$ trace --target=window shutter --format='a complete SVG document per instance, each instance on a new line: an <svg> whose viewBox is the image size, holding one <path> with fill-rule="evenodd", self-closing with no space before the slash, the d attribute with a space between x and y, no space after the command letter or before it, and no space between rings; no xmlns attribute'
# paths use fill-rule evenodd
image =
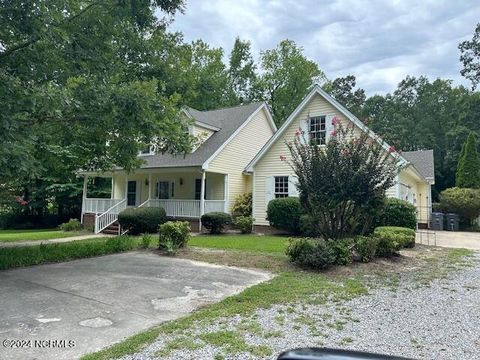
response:
<svg viewBox="0 0 480 360"><path fill-rule="evenodd" d="M289 180L288 187L289 197L297 197L299 196L298 191L297 184L298 186L298 177L294 175L290 175L288 179Z"/></svg>
<svg viewBox="0 0 480 360"><path fill-rule="evenodd" d="M265 180L265 209L267 209L268 204L274 197L274 177L267 177Z"/></svg>
<svg viewBox="0 0 480 360"><path fill-rule="evenodd" d="M310 138L309 129L310 117L308 116L305 118L301 118L300 120L299 129L301 133L299 138L301 143L305 144L305 142L308 143Z"/></svg>
<svg viewBox="0 0 480 360"><path fill-rule="evenodd" d="M329 141L331 137L331 133L334 129L334 125L332 124L333 118L336 116L333 114L331 114L326 116L326 142L328 142Z"/></svg>

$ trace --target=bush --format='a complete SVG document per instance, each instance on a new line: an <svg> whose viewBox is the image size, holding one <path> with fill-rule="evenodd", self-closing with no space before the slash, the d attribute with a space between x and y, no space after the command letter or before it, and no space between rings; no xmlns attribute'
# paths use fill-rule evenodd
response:
<svg viewBox="0 0 480 360"><path fill-rule="evenodd" d="M267 218L271 226L295 234L299 233L300 229L300 216L302 215L302 211L299 199L295 197L288 197L286 198L279 198L271 200L268 204L267 209Z"/></svg>
<svg viewBox="0 0 480 360"><path fill-rule="evenodd" d="M357 236L355 239L355 250L359 257L362 262L369 262L373 260L376 255L379 239L374 236Z"/></svg>
<svg viewBox="0 0 480 360"><path fill-rule="evenodd" d="M305 214L300 216L299 224L300 230L300 232L302 236L313 237L319 237L320 235L319 229L318 227L318 223L311 215Z"/></svg>
<svg viewBox="0 0 480 360"><path fill-rule="evenodd" d="M413 247L415 243L415 232L411 229L406 228L384 227L380 227L375 229L373 236L378 239L377 256L384 257L389 257L394 255L401 249L405 247Z"/></svg>
<svg viewBox="0 0 480 360"><path fill-rule="evenodd" d="M128 230L129 234L136 235L143 233L154 233L158 232L158 227L166 221L166 214L164 209L159 207L155 208L129 208L121 212L118 216L118 221L123 230Z"/></svg>
<svg viewBox="0 0 480 360"><path fill-rule="evenodd" d="M219 234L223 232L225 226L231 223L231 217L229 214L222 212L211 212L206 214L202 215L201 220L203 226L210 231L211 234Z"/></svg>
<svg viewBox="0 0 480 360"><path fill-rule="evenodd" d="M78 219L74 219L72 218L66 223L59 225L59 229L62 231L68 232L71 231L78 231L82 229L82 225L80 221Z"/></svg>
<svg viewBox="0 0 480 360"><path fill-rule="evenodd" d="M249 234L253 231L252 230L254 219L250 216L239 216L235 218L233 222L235 227L236 228L240 230L242 234Z"/></svg>
<svg viewBox="0 0 480 360"><path fill-rule="evenodd" d="M149 248L150 244L152 243L153 237L149 234L143 234L142 237L141 241L142 243L142 247L146 249Z"/></svg>
<svg viewBox="0 0 480 360"><path fill-rule="evenodd" d="M415 239L416 235L415 231L409 228L401 227L387 226L382 227L377 227L374 232L375 235L382 236L397 236L397 240L401 242L401 246L407 248L413 248L415 245Z"/></svg>
<svg viewBox="0 0 480 360"><path fill-rule="evenodd" d="M314 269L324 269L335 263L336 257L334 250L330 243L320 239L298 238L300 239L290 239L286 251L286 253L290 260L292 262L303 267Z"/></svg>
<svg viewBox="0 0 480 360"><path fill-rule="evenodd" d="M190 237L190 227L188 221L168 221L160 226L159 231L159 248L166 251L167 253L171 254L175 253L178 249L186 246Z"/></svg>
<svg viewBox="0 0 480 360"><path fill-rule="evenodd" d="M232 208L232 214L234 218L239 216L248 217L252 215L252 193L245 193L239 195L235 197L234 202Z"/></svg>
<svg viewBox="0 0 480 360"><path fill-rule="evenodd" d="M352 239L345 239L331 240L327 241L327 244L332 247L333 251L335 257L334 264L339 265L347 265L353 263L353 255L354 243Z"/></svg>
<svg viewBox="0 0 480 360"><path fill-rule="evenodd" d="M460 188L450 188L440 192L440 202L441 206L445 211L459 214L461 216L466 219L472 224L474 219L480 215L480 189Z"/></svg>
<svg viewBox="0 0 480 360"><path fill-rule="evenodd" d="M408 228L412 229L416 229L417 220L416 217L416 210L415 206L405 201L399 199L393 198L386 199L384 208L378 224L378 226L395 226Z"/></svg>

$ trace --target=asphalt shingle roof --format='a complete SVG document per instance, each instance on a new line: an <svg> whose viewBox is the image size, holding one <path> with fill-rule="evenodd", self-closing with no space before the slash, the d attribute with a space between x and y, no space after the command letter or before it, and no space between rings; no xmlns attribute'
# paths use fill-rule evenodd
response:
<svg viewBox="0 0 480 360"><path fill-rule="evenodd" d="M427 178L434 178L434 161L433 150L421 150L417 151L410 151L402 152L402 156L416 168L420 174Z"/></svg>
<svg viewBox="0 0 480 360"><path fill-rule="evenodd" d="M193 153L176 155L164 154L147 155L141 157L145 162L140 168L180 167L201 166L257 109L263 105L263 101L254 103L208 111L201 111L191 108L185 110L196 120L209 125L219 128L220 129L213 134L197 149Z"/></svg>

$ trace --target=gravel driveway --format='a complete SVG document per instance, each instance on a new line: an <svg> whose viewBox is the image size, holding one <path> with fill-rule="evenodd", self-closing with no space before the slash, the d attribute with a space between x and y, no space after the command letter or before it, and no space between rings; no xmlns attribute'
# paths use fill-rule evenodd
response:
<svg viewBox="0 0 480 360"><path fill-rule="evenodd" d="M210 325L201 325L187 333L183 339L163 336L138 354L125 357L124 360L161 358L170 359L275 359L280 352L286 349L309 346L321 346L362 350L408 357L416 359L480 359L480 254L475 254L474 265L450 273L447 278L433 281L427 285L421 285L415 278L415 273L405 274L395 281L370 290L370 294L344 302L329 303L321 305L297 304L286 306L274 306L266 310L258 310L249 318L234 317L221 319ZM242 337L241 341L256 351L234 353L224 346L214 346L215 341L204 341L207 333L212 333L212 339L231 336ZM166 346L180 340L179 350L165 351Z"/></svg>

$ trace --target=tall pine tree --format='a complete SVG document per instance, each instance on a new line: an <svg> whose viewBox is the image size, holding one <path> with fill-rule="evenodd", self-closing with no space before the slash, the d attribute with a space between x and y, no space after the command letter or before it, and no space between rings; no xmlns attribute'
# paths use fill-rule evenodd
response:
<svg viewBox="0 0 480 360"><path fill-rule="evenodd" d="M480 188L480 158L477 149L477 138L475 133L471 132L468 137L466 141L463 145L461 155L458 162L456 176L456 186L462 188Z"/></svg>

